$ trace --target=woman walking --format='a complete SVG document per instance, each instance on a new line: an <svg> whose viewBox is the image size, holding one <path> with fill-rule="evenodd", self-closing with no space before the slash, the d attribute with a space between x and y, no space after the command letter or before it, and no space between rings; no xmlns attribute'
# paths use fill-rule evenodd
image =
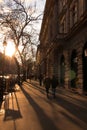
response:
<svg viewBox="0 0 87 130"><path fill-rule="evenodd" d="M46 76L44 80L44 84L46 89L47 98L49 98L49 90L51 83L51 81L50 77Z"/></svg>
<svg viewBox="0 0 87 130"><path fill-rule="evenodd" d="M55 98L56 87L58 86L58 82L57 78L53 75L52 79L51 79L52 91L53 97Z"/></svg>

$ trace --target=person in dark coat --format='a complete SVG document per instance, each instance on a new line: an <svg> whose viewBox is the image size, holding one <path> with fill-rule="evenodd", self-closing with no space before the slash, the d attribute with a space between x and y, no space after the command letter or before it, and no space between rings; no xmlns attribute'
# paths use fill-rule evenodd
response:
<svg viewBox="0 0 87 130"><path fill-rule="evenodd" d="M53 97L55 98L56 87L58 86L58 82L57 78L53 75L52 79L51 79L52 91Z"/></svg>
<svg viewBox="0 0 87 130"><path fill-rule="evenodd" d="M41 73L39 76L39 81L40 87L42 85L43 77L43 75Z"/></svg>
<svg viewBox="0 0 87 130"><path fill-rule="evenodd" d="M44 79L44 83L46 90L47 98L49 98L49 89L51 84L51 80L50 77L46 76Z"/></svg>

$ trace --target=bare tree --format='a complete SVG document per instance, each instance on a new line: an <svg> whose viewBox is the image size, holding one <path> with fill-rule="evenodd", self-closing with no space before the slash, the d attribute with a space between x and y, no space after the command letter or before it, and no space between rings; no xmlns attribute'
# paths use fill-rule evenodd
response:
<svg viewBox="0 0 87 130"><path fill-rule="evenodd" d="M11 2L7 1L4 6L1 6L2 12L1 10L0 17L0 29L4 32L4 36L5 35L7 39L10 38L14 40L14 42L16 50L14 57L18 67L18 76L20 81L20 73L19 69L20 71L19 57L23 68L24 73L25 71L25 64L27 63L25 63L27 59L27 55L28 55L28 59L30 54L28 50L30 48L31 48L31 52L33 52L33 45L36 45L37 43L37 42L35 43L34 39L36 40L33 36L35 35L35 31L37 30L34 30L33 25L34 23L39 21L40 19L41 21L41 17L39 17L43 14L38 15L37 13L36 15L36 3L33 8L31 5L27 6L26 6L24 1L15 0L11 0L9 1ZM22 48L20 51L19 46L23 47ZM33 53L32 54L33 56Z"/></svg>

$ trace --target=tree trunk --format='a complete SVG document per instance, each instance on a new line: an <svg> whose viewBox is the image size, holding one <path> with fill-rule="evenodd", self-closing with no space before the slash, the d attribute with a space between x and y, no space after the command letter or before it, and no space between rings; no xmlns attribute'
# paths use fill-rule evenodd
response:
<svg viewBox="0 0 87 130"><path fill-rule="evenodd" d="M19 63L15 57L14 57L17 67L17 76L18 74L17 79L17 84L20 85L21 85L20 78L20 67Z"/></svg>

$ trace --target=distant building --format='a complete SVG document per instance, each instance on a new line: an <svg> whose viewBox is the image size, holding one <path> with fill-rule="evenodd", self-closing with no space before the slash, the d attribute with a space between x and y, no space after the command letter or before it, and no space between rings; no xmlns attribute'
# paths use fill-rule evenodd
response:
<svg viewBox="0 0 87 130"><path fill-rule="evenodd" d="M39 70L44 74L49 74L50 76L54 75L58 78L59 82L59 85L64 87L68 89L68 88L75 89L80 93L85 92L86 94L87 90L87 0L50 0L46 0L45 10L44 11L44 15L41 28L40 37L39 35L40 44L37 50L37 58L38 62L37 62Z"/></svg>

